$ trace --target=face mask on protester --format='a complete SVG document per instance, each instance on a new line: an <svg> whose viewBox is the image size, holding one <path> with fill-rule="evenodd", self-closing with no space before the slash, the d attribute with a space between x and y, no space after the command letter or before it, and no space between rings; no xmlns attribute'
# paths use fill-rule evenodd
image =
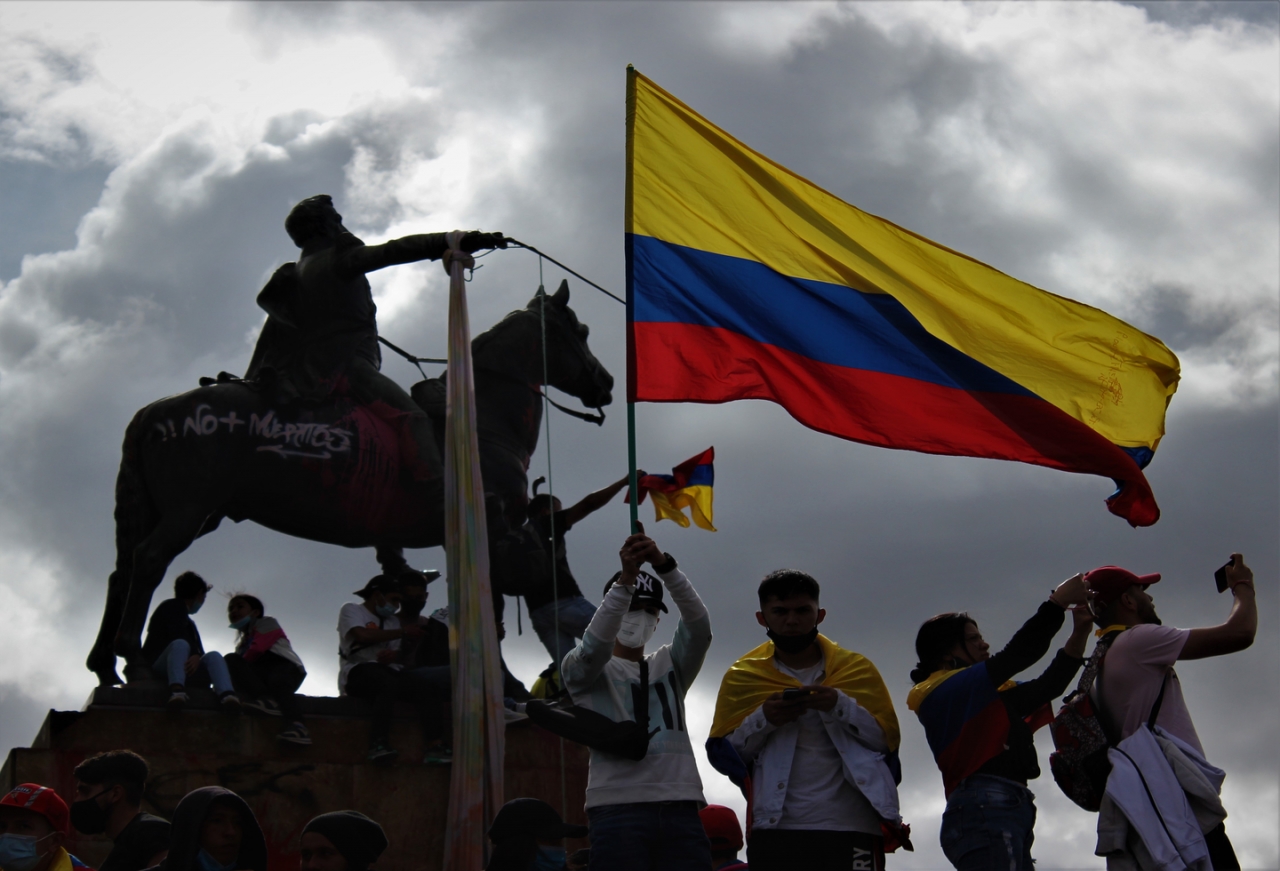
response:
<svg viewBox="0 0 1280 871"><path fill-rule="evenodd" d="M388 618L396 615L398 609L393 605L388 603L376 606L375 611L377 615L384 618Z"/></svg>
<svg viewBox="0 0 1280 871"><path fill-rule="evenodd" d="M32 871L40 862L43 857L38 848L39 839L34 836L30 836L11 834L0 835L0 867L8 871Z"/></svg>
<svg viewBox="0 0 1280 871"><path fill-rule="evenodd" d="M774 643L776 648L781 652L791 654L802 652L815 642L819 633L816 625L812 630L801 635L786 636L777 634L771 629L767 630L767 635Z"/></svg>
<svg viewBox="0 0 1280 871"><path fill-rule="evenodd" d="M538 852L529 868L533 871L563 871L567 866L566 850L562 847L553 847L538 845Z"/></svg>
<svg viewBox="0 0 1280 871"><path fill-rule="evenodd" d="M94 796L74 802L70 805L70 821L73 827L79 832L86 835L93 835L103 833L106 828L109 812L97 802L103 791Z"/></svg>
<svg viewBox="0 0 1280 871"><path fill-rule="evenodd" d="M247 628L252 620L251 614L229 624L229 628L241 631Z"/></svg>
<svg viewBox="0 0 1280 871"><path fill-rule="evenodd" d="M190 604L187 609L189 615L193 615L197 613L201 608L203 604L203 600L197 600L194 604Z"/></svg>
<svg viewBox="0 0 1280 871"><path fill-rule="evenodd" d="M198 864L201 871L234 871L237 863L234 859L225 865L218 863L216 859L205 849L201 848L198 854Z"/></svg>
<svg viewBox="0 0 1280 871"><path fill-rule="evenodd" d="M617 636L617 641L627 648L639 648L644 646L655 633L658 617L643 610L629 611L623 618L621 627Z"/></svg>

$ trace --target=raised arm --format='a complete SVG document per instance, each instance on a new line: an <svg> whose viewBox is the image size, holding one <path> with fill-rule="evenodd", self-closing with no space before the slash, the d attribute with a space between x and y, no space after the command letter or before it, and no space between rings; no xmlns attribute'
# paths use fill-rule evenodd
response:
<svg viewBox="0 0 1280 871"><path fill-rule="evenodd" d="M336 257L336 268L339 274L349 277L378 270L389 266L424 260L436 260L443 256L448 247L447 234L442 233L412 235L391 240L379 245L358 245L348 248ZM479 231L470 231L461 238L460 246L464 251L471 252L484 248L505 247L502 233L483 233Z"/></svg>
<svg viewBox="0 0 1280 871"><path fill-rule="evenodd" d="M1233 596L1232 608L1227 621L1217 626L1192 629L1179 656L1178 660L1191 660L1229 654L1248 648L1253 642L1257 629L1257 609L1253 574L1251 569L1244 563L1242 554L1232 554L1232 562L1226 569L1227 580Z"/></svg>
<svg viewBox="0 0 1280 871"><path fill-rule="evenodd" d="M1086 594L1083 577L1078 574L1059 585L1033 616L1019 629L1005 647L987 660L988 677L997 687L1040 660L1048 650L1055 634L1061 627L1065 618L1065 609L1070 606L1084 604Z"/></svg>
<svg viewBox="0 0 1280 871"><path fill-rule="evenodd" d="M629 483L629 477L623 477L617 481L589 494L565 511L565 520L569 526L575 525L587 516L605 505ZM637 475L644 475L642 471Z"/></svg>
<svg viewBox="0 0 1280 871"><path fill-rule="evenodd" d="M585 631L581 643L568 653L560 665L561 675L564 685L572 694L587 691L603 671L613 654L613 647L624 617L629 609L634 589L635 577L627 579L624 575L623 582L615 583L601 602Z"/></svg>

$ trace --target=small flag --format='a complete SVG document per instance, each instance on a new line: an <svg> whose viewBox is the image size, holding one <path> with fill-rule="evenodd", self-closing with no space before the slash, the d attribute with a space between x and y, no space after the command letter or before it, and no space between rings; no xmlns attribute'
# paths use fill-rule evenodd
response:
<svg viewBox="0 0 1280 871"><path fill-rule="evenodd" d="M643 502L647 494L652 496L656 520L671 519L683 527L689 527L691 521L682 511L688 506L694 524L709 531L717 531L712 522L713 516L714 448L712 447L673 468L671 475L644 475L638 479L639 501Z"/></svg>

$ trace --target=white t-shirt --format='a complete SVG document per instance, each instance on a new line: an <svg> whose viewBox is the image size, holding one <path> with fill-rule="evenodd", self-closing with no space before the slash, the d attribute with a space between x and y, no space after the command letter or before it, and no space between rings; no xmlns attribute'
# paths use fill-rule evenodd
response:
<svg viewBox="0 0 1280 871"><path fill-rule="evenodd" d="M342 606L337 630L340 638L340 664L339 685L340 695L344 695L348 674L355 665L368 662L376 662L378 654L381 650L389 649L396 650L400 645L399 639L364 645L357 644L348 634L351 629L359 627L392 630L401 628L398 617L393 616L382 618L360 603L348 603ZM392 663L392 668L399 670L401 665Z"/></svg>
<svg viewBox="0 0 1280 871"><path fill-rule="evenodd" d="M818 711L809 709L795 722L799 729L781 817L777 829L862 832L878 834L882 831L880 816L862 793L845 779L842 760L825 727ZM803 685L817 685L825 673L824 661L804 669L790 669L775 658L774 663L780 672L796 678Z"/></svg>
<svg viewBox="0 0 1280 871"><path fill-rule="evenodd" d="M1203 749L1186 706L1178 678L1173 668L1192 630L1143 623L1119 634L1105 656L1100 679L1102 706L1113 722L1119 725L1122 739L1128 737L1145 724L1163 683L1168 678L1156 724L1203 753Z"/></svg>

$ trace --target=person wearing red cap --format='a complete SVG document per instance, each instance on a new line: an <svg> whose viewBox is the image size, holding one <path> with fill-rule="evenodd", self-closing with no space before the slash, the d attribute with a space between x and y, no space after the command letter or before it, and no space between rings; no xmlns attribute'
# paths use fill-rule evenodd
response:
<svg viewBox="0 0 1280 871"><path fill-rule="evenodd" d="M1090 607L1099 628L1100 644L1110 644L1105 653L1104 667L1094 691L1102 713L1118 728L1121 740L1127 739L1147 723L1159 698L1160 706L1153 724L1203 754L1203 749L1186 706L1174 663L1235 653L1250 647L1256 634L1257 618L1253 572L1237 552L1225 568L1226 580L1234 598L1227 622L1211 627L1184 629L1163 626L1147 588L1160 580L1161 574L1138 575L1117 566L1103 566L1085 575ZM1232 871L1240 867L1222 824L1204 835L1214 871Z"/></svg>
<svg viewBox="0 0 1280 871"><path fill-rule="evenodd" d="M4 871L94 871L90 867L67 851L62 844L69 830L69 808L52 788L33 783L25 783L16 787L0 799L0 868Z"/></svg>
<svg viewBox="0 0 1280 871"><path fill-rule="evenodd" d="M736 814L732 809L725 806L709 804L700 810L699 814L705 831L711 845L712 871L747 871L748 865L737 858L744 844L743 833Z"/></svg>

